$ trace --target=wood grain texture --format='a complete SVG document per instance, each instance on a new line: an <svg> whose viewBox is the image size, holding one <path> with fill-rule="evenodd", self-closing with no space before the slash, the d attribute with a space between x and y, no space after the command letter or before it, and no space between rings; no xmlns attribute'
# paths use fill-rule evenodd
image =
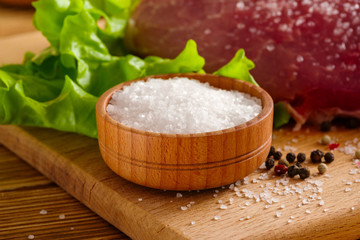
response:
<svg viewBox="0 0 360 240"><path fill-rule="evenodd" d="M360 237L359 227L360 221L360 184L354 181L360 178L360 174L349 175L349 170L354 168L350 156L335 151L336 160L329 165L329 178L323 175L318 175L306 181L297 178L289 180L288 187L301 187L304 193L284 196L271 192L273 198L278 199L267 210L265 206L269 204L244 197L244 192L251 191L255 194L261 194L266 183L284 192L285 186L278 182L283 178L270 173L270 179L258 180L266 171L260 170L250 175L250 184L236 186L243 195L239 197L229 187L199 191L182 192L182 198L176 198L176 192L151 189L131 183L114 174L101 159L96 140L81 136L44 129L28 128L23 129L12 126L1 126L0 141L28 162L98 214L134 239L315 239L332 239L338 237L342 239L355 239ZM280 147L290 144L308 155L315 148L326 150L324 146L317 144L323 134L313 129L310 131L292 132L288 129L275 132L274 145ZM356 130L340 130L328 133L342 144L347 140L360 136L360 131ZM299 203L313 195L314 181L322 181L322 193L318 193L315 200L298 208ZM222 200L228 209L222 211L219 207L218 200ZM315 173L317 165L306 162L305 164ZM319 195L324 201L324 205L320 207ZM179 208L190 204L187 210L183 211ZM277 210L282 213L280 218L275 217ZM213 216L221 216L220 220L215 221ZM289 224L290 215L294 217L293 222ZM229 198L233 198L233 204L229 203ZM239 220L250 216L249 220ZM344 192L350 186L351 191ZM347 185L343 180L353 184ZM295 138L297 143L292 143ZM192 220L195 224L191 225Z"/></svg>
<svg viewBox="0 0 360 240"><path fill-rule="evenodd" d="M29 235L34 235L36 239L130 239L98 216L33 168L25 162L0 145L0 239L27 239ZM40 214L40 210L46 210L47 214ZM65 220L58 217L63 214L65 215Z"/></svg>
<svg viewBox="0 0 360 240"><path fill-rule="evenodd" d="M248 93L261 99L263 106L262 112L255 118L241 125L219 131L194 134L165 134L149 132L128 127L112 119L106 111L106 107L112 97L113 93L134 82L146 80L146 78L123 83L112 88L102 95L97 104L97 121L100 150L103 158L107 164L114 172L128 180L144 186L161 189L174 190L194 190L212 188L231 183L250 174L264 162L269 151L271 143L273 107L272 98L262 89L252 84L240 80L205 74L166 74L152 77L164 79L176 77L185 77L198 80L202 82L206 82L215 87L228 90L235 90Z"/></svg>
<svg viewBox="0 0 360 240"><path fill-rule="evenodd" d="M21 33L32 32L36 30L32 24L32 18L34 13L34 9L27 9L11 8L5 7L0 5L0 37L10 36ZM10 0L8 1L12 1L14 0Z"/></svg>

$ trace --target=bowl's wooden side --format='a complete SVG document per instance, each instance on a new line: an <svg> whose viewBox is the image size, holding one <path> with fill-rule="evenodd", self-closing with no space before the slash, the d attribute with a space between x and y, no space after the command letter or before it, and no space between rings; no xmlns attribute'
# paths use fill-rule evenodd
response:
<svg viewBox="0 0 360 240"><path fill-rule="evenodd" d="M110 90L101 97L97 105L97 119L100 151L108 166L116 173L122 177L138 184L154 188L173 190L190 190L212 188L231 183L246 176L258 168L267 156L271 144L272 126L272 113L273 109L272 100L266 92L253 85L232 79L209 75L192 75L186 74L187 77L209 82L213 86L225 89L234 89L252 94L263 99L263 111L258 117L242 125L220 131L200 134L160 134L147 132L126 127L115 121L106 113L105 108L114 92L130 82L118 86ZM174 75L161 75L164 80Z"/></svg>

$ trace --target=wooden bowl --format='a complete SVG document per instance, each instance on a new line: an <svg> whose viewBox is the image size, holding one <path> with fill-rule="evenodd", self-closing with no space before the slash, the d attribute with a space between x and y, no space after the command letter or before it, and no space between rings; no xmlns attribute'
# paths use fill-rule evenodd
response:
<svg viewBox="0 0 360 240"><path fill-rule="evenodd" d="M135 81L146 80L147 78L140 79L123 83L112 88L103 94L98 101L96 108L99 147L103 158L106 163L115 173L132 182L152 188L172 190L197 190L217 187L232 183L247 176L255 170L265 161L271 145L273 120L273 99L262 89L252 84L238 80L214 75L202 74L169 74L163 75L151 76L164 79L175 77L186 77L206 82L215 87L228 90L234 89L239 91L248 93L261 99L263 110L257 117L243 124L224 130L211 132L191 134L169 134L155 133L132 128L125 126L111 118L105 110L114 92L119 90Z"/></svg>

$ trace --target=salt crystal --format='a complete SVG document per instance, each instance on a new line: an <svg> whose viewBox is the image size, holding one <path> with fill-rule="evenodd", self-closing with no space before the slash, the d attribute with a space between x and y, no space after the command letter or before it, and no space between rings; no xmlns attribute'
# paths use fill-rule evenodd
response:
<svg viewBox="0 0 360 240"><path fill-rule="evenodd" d="M280 218L282 214L281 212L276 212L276 215L274 215L278 218Z"/></svg>
<svg viewBox="0 0 360 240"><path fill-rule="evenodd" d="M43 210L40 211L40 214L43 215L47 214L47 211L43 209Z"/></svg>
<svg viewBox="0 0 360 240"><path fill-rule="evenodd" d="M181 206L181 210L184 211L188 209L187 206Z"/></svg>
<svg viewBox="0 0 360 240"><path fill-rule="evenodd" d="M312 212L309 210L304 211L308 214L310 214Z"/></svg>
<svg viewBox="0 0 360 240"><path fill-rule="evenodd" d="M290 224L293 220L289 219L287 222Z"/></svg>
<svg viewBox="0 0 360 240"><path fill-rule="evenodd" d="M208 84L186 78L173 78L168 80L149 78L147 82L141 81L133 83L114 93L107 107L107 111L112 118L121 123L127 126L142 130L154 132L184 134L216 131L233 127L246 122L257 116L262 110L261 100L246 93L235 91L229 91L213 87Z"/></svg>
<svg viewBox="0 0 360 240"><path fill-rule="evenodd" d="M32 235L28 235L28 239L34 239L35 237L35 236L31 234Z"/></svg>
<svg viewBox="0 0 360 240"><path fill-rule="evenodd" d="M346 187L345 192L347 192L351 191L351 188L347 188Z"/></svg>
<svg viewBox="0 0 360 240"><path fill-rule="evenodd" d="M143 199L142 198L138 198L138 200L140 203Z"/></svg>
<svg viewBox="0 0 360 240"><path fill-rule="evenodd" d="M214 216L214 220L220 220L222 218L219 216Z"/></svg>
<svg viewBox="0 0 360 240"><path fill-rule="evenodd" d="M213 194L213 196L215 199L218 195L219 194Z"/></svg>
<svg viewBox="0 0 360 240"><path fill-rule="evenodd" d="M354 205L352 208L351 206L351 210L354 211L355 209Z"/></svg>
<svg viewBox="0 0 360 240"><path fill-rule="evenodd" d="M330 209L325 209L322 211L326 212Z"/></svg>
<svg viewBox="0 0 360 240"><path fill-rule="evenodd" d="M220 204L220 209L223 209L224 210L228 208L227 206L222 204L221 206Z"/></svg>
<svg viewBox="0 0 360 240"><path fill-rule="evenodd" d="M241 184L241 180L237 180L235 183L236 186L240 186Z"/></svg>
<svg viewBox="0 0 360 240"><path fill-rule="evenodd" d="M324 205L324 201L322 200L319 202L319 206L323 206Z"/></svg>
<svg viewBox="0 0 360 240"><path fill-rule="evenodd" d="M181 198L183 195L180 193L176 193L176 198Z"/></svg>
<svg viewBox="0 0 360 240"><path fill-rule="evenodd" d="M192 222L189 224L193 225L197 222L193 221L190 221Z"/></svg>
<svg viewBox="0 0 360 240"><path fill-rule="evenodd" d="M65 215L64 214L60 214L62 215L59 215L59 219L63 219L61 220L65 219Z"/></svg>
<svg viewBox="0 0 360 240"><path fill-rule="evenodd" d="M221 204L224 202L222 200L218 200L218 203Z"/></svg>

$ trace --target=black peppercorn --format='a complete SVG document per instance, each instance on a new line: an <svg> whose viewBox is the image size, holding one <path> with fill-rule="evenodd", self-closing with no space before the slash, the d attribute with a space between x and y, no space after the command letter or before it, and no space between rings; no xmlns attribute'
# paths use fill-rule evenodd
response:
<svg viewBox="0 0 360 240"><path fill-rule="evenodd" d="M265 165L267 169L268 170L269 170L274 166L274 162L275 162L273 158L267 158L265 164Z"/></svg>
<svg viewBox="0 0 360 240"><path fill-rule="evenodd" d="M274 156L274 159L277 160L281 159L282 155L283 154L279 151L276 151L273 156Z"/></svg>
<svg viewBox="0 0 360 240"><path fill-rule="evenodd" d="M305 179L309 177L310 175L310 171L309 169L305 167L306 168L301 168L298 170L298 174L299 174L301 179Z"/></svg>
<svg viewBox="0 0 360 240"><path fill-rule="evenodd" d="M300 169L296 164L291 166L288 168L288 176L292 178L295 176L299 174L299 169Z"/></svg>
<svg viewBox="0 0 360 240"><path fill-rule="evenodd" d="M325 121L323 122L322 122L320 126L320 130L323 132L328 132L331 128L331 122L329 121Z"/></svg>
<svg viewBox="0 0 360 240"><path fill-rule="evenodd" d="M304 162L306 160L306 156L305 153L299 153L297 156L297 161L300 163Z"/></svg>
<svg viewBox="0 0 360 240"><path fill-rule="evenodd" d="M320 150L314 150L313 152L312 150L310 157L312 162L315 163L320 163L322 158L324 155L322 151Z"/></svg>
<svg viewBox="0 0 360 240"><path fill-rule="evenodd" d="M270 149L268 156L268 157L273 156L274 156L274 155L276 151L274 146L271 146Z"/></svg>
<svg viewBox="0 0 360 240"><path fill-rule="evenodd" d="M293 163L295 161L296 157L294 153L291 152L286 155L286 159L289 163Z"/></svg>
<svg viewBox="0 0 360 240"><path fill-rule="evenodd" d="M296 164L295 165L300 168L302 168L302 164L300 162L296 162Z"/></svg>
<svg viewBox="0 0 360 240"><path fill-rule="evenodd" d="M334 157L333 153L329 152L327 152L324 157L324 158L326 162L326 163L330 163L333 162L335 158Z"/></svg>

